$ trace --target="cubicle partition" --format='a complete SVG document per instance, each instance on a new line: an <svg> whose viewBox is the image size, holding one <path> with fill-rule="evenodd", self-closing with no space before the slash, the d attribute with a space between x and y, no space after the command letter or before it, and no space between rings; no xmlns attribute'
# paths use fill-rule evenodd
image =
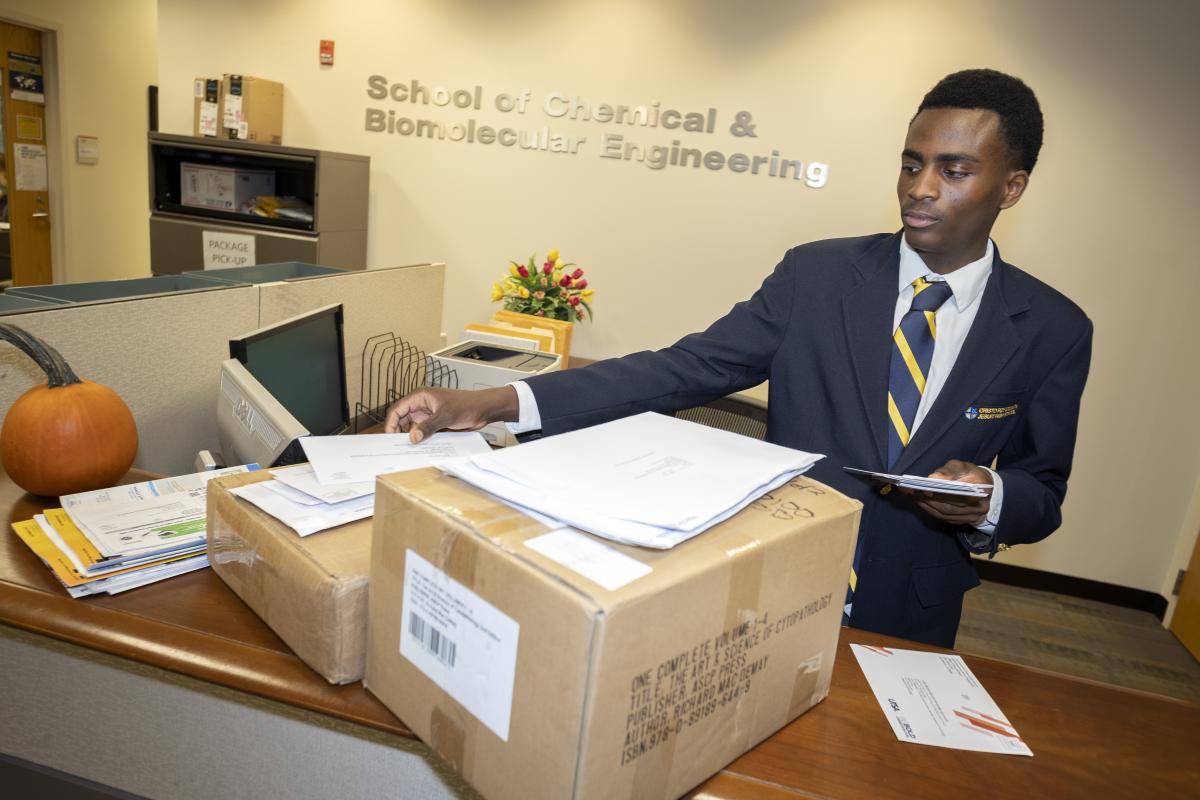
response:
<svg viewBox="0 0 1200 800"><path fill-rule="evenodd" d="M45 307L5 314L2 321L20 326L57 348L81 377L103 383L116 391L131 408L139 429L140 445L135 467L170 475L191 472L197 450L218 448L215 414L220 362L228 357L228 340L267 324L331 303L344 304L348 397L352 411L359 398L361 352L367 336L391 330L429 353L439 347L444 264L417 265L347 272L258 284L214 284L214 288ZM28 389L46 379L32 361L12 347L0 347L0 416Z"/></svg>

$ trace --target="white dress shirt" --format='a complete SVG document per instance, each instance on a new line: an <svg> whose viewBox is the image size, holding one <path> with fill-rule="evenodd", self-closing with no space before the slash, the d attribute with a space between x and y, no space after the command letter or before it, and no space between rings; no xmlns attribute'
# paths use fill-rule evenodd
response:
<svg viewBox="0 0 1200 800"><path fill-rule="evenodd" d="M937 336L926 383L910 434L915 434L947 380L981 305L981 298L992 270L995 247L989 238L983 257L943 276L930 271L919 254L908 245L905 237L901 238L897 301L892 328L896 329L911 306L914 293L912 282L921 277L930 282L944 281L951 287L952 297L940 307L935 316ZM988 513L975 527L982 535L963 536L971 549L986 548L999 520L1003 497L1003 482L998 474L986 466L980 465L991 474L993 486Z"/></svg>
<svg viewBox="0 0 1200 800"><path fill-rule="evenodd" d="M989 238L983 257L944 276L931 272L920 256L901 238L898 293L892 328L896 328L911 305L914 293L912 282L922 276L931 282L944 281L949 284L953 294L938 310L935 318L937 337L925 388L912 427L912 434L919 427L947 380L981 304L981 298L992 270L994 246ZM989 510L984 520L974 526L980 535L964 535L965 543L974 550L987 547L999 519L1003 496L1003 484L999 475L985 466L994 481ZM517 423L507 423L508 430L515 434L541 429L540 413L532 391L524 381L510 383L518 393L519 415Z"/></svg>

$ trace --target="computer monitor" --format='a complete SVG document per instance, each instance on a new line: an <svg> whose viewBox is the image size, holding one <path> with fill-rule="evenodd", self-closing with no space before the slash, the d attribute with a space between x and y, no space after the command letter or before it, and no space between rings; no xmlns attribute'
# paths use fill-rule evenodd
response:
<svg viewBox="0 0 1200 800"><path fill-rule="evenodd" d="M296 439L309 434L328 435L344 432L349 425L344 348L342 305L331 305L267 326L230 340L230 359L222 363L218 410L218 434L226 463L259 463L265 466L294 463L305 459Z"/></svg>

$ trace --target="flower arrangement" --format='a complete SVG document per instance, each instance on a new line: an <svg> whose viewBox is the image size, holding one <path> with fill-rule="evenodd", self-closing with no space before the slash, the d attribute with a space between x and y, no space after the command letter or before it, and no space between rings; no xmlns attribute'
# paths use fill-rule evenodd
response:
<svg viewBox="0 0 1200 800"><path fill-rule="evenodd" d="M491 298L493 302L503 300L505 309L512 311L572 322L591 318L593 314L590 303L594 290L590 288L582 270L573 263L562 263L558 250L550 250L539 269L535 255L531 255L526 264L510 261L509 274L502 282L493 284Z"/></svg>

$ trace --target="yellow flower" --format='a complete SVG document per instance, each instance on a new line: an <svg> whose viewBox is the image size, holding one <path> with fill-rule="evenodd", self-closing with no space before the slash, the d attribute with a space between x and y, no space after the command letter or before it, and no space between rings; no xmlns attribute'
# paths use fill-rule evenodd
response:
<svg viewBox="0 0 1200 800"><path fill-rule="evenodd" d="M526 298L530 297L530 293L528 289L523 286L519 288L519 294L522 298Z"/></svg>
<svg viewBox="0 0 1200 800"><path fill-rule="evenodd" d="M492 302L501 300L504 294L503 289L499 283L494 283L491 292L491 298Z"/></svg>
<svg viewBox="0 0 1200 800"><path fill-rule="evenodd" d="M594 293L594 290L590 288L585 289L580 293L583 299L590 300Z"/></svg>
<svg viewBox="0 0 1200 800"><path fill-rule="evenodd" d="M509 269L510 274L515 277L519 277L518 265L512 262Z"/></svg>
<svg viewBox="0 0 1200 800"><path fill-rule="evenodd" d="M551 262L557 262L559 259L559 252L557 249L553 249L547 252L547 260Z"/></svg>
<svg viewBox="0 0 1200 800"><path fill-rule="evenodd" d="M561 281L562 277L562 270L554 270L552 277L552 283L557 284Z"/></svg>

